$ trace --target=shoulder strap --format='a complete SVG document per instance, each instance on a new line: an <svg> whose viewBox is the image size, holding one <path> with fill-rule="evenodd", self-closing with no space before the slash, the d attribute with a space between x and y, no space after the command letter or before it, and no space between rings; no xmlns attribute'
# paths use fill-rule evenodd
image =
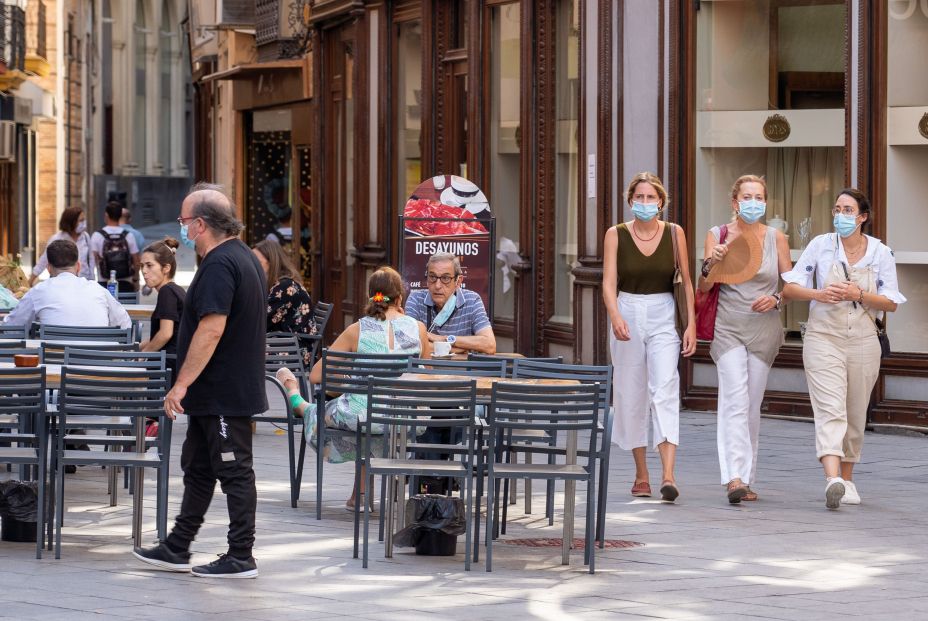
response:
<svg viewBox="0 0 928 621"><path fill-rule="evenodd" d="M727 224L720 225L720 232L719 243L725 243L728 235L728 228Z"/></svg>
<svg viewBox="0 0 928 621"><path fill-rule="evenodd" d="M672 242L675 267L676 269L680 269L680 264L678 248L676 237L676 225L672 223L668 223L665 225L669 228Z"/></svg>

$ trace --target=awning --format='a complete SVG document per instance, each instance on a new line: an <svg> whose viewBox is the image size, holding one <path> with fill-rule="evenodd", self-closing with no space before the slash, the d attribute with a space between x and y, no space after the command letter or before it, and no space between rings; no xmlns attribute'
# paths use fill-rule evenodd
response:
<svg viewBox="0 0 928 621"><path fill-rule="evenodd" d="M304 59L295 59L293 60L282 60L240 65L221 71L207 75L201 78L201 82L209 82L219 80L250 80L263 74L271 72L302 71L304 64Z"/></svg>

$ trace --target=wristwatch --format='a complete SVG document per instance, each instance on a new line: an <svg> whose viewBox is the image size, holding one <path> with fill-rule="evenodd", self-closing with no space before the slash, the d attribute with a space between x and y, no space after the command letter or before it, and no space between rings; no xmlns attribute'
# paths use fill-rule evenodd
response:
<svg viewBox="0 0 928 621"><path fill-rule="evenodd" d="M445 338L448 343L453 345L456 341L456 336L454 335L449 335Z"/></svg>

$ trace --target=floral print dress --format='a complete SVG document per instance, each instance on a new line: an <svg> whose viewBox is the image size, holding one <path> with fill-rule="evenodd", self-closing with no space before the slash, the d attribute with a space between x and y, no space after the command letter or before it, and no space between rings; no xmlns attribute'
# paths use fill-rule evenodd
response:
<svg viewBox="0 0 928 621"><path fill-rule="evenodd" d="M268 295L267 304L267 332L286 332L305 335L314 335L318 332L313 316L311 297L303 286L289 277L281 277L272 287ZM312 362L310 347L302 347L304 365L308 369Z"/></svg>
<svg viewBox="0 0 928 621"><path fill-rule="evenodd" d="M404 316L391 320L380 320L370 317L364 317L359 320L359 340L357 348L358 353L387 354L385 353L417 355L421 352L418 321L410 317ZM366 419L367 407L367 399L365 395L345 394L326 402L326 427L346 431L356 431L359 421ZM342 463L354 460L357 452L356 440L355 436L331 435L326 438L324 456L329 463ZM315 428L315 404L310 404L304 413L306 420L304 429L311 444L317 451ZM371 454L378 455L383 451L382 438L371 442ZM383 430L379 424L371 431L376 434L382 434ZM393 347L389 348L389 336L391 329L393 334Z"/></svg>

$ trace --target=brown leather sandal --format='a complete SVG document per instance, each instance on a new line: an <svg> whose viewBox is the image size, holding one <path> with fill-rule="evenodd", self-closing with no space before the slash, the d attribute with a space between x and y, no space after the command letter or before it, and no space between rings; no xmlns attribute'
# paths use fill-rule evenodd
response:
<svg viewBox="0 0 928 621"><path fill-rule="evenodd" d="M727 497L730 504L739 504L748 492L748 487L743 484L740 480L736 479L729 482L727 488Z"/></svg>
<svg viewBox="0 0 928 621"><path fill-rule="evenodd" d="M649 482L645 481L639 482L636 481L633 486L631 490L631 495L637 497L651 497L651 490Z"/></svg>
<svg viewBox="0 0 928 621"><path fill-rule="evenodd" d="M749 502L758 501L758 496L756 492L754 492L748 485L746 494L742 497L742 501Z"/></svg>
<svg viewBox="0 0 928 621"><path fill-rule="evenodd" d="M679 491L674 482L667 480L669 481L664 481L660 489L661 499L668 502L674 502L679 496Z"/></svg>

